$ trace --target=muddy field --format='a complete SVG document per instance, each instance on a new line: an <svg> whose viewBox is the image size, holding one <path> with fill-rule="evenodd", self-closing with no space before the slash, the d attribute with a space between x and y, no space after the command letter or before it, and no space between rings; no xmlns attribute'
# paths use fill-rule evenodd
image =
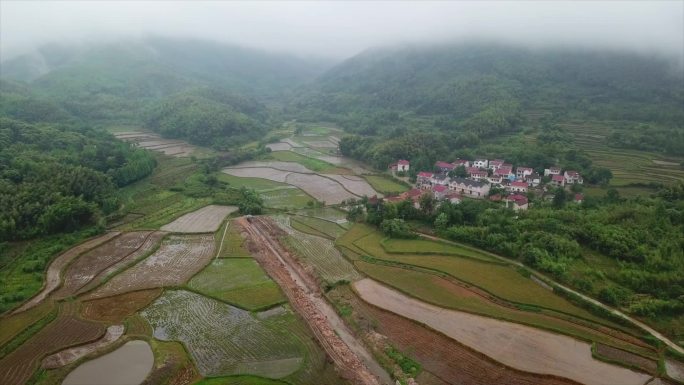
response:
<svg viewBox="0 0 684 385"><path fill-rule="evenodd" d="M101 385L124 384L140 384L145 378L152 368L154 363L154 358L152 350L147 342L138 340L134 340L126 343L121 347L114 351L103 356L87 362L78 367L65 378L63 385Z"/></svg>
<svg viewBox="0 0 684 385"><path fill-rule="evenodd" d="M603 344L596 344L596 353L600 356L604 357L608 359L626 363L638 367L647 372L653 374L657 373L657 363L653 360L616 348Z"/></svg>
<svg viewBox="0 0 684 385"><path fill-rule="evenodd" d="M398 315L368 305L350 291L334 292L335 298L343 298L344 303L353 306L355 322L373 334L372 340L387 338L386 342L421 363L424 371L417 379L420 385L434 384L457 385L465 384L474 385L504 384L509 385L568 385L577 383L566 379L541 376L511 369L441 334Z"/></svg>
<svg viewBox="0 0 684 385"><path fill-rule="evenodd" d="M684 363L675 361L670 359L665 359L665 365L667 373L670 377L678 381L684 382Z"/></svg>
<svg viewBox="0 0 684 385"><path fill-rule="evenodd" d="M178 218L169 224L162 226L161 230L172 232L189 233L211 233L216 232L226 216L238 210L237 206L228 206L210 205L184 215Z"/></svg>
<svg viewBox="0 0 684 385"><path fill-rule="evenodd" d="M288 164L288 169L293 169L304 168L309 173L302 173L291 171L285 171L272 168L262 167L249 167L227 168L222 171L232 176L245 177L261 178L279 182L283 182L298 187L317 200L325 202L329 204L337 204L349 198L359 198L347 190L337 181L312 173L302 166L295 163L287 162L259 162L262 163L281 163Z"/></svg>
<svg viewBox="0 0 684 385"><path fill-rule="evenodd" d="M508 366L524 371L560 376L587 384L644 384L650 376L593 359L590 344L564 336L521 325L437 307L409 297L369 279L365 279L355 283L354 287L362 299L376 306L424 324Z"/></svg>
<svg viewBox="0 0 684 385"><path fill-rule="evenodd" d="M204 267L214 255L215 244L213 235L173 235L165 238L157 251L137 264L117 275L107 282L93 293L88 295L87 298L99 298L139 290L178 285L185 282Z"/></svg>
<svg viewBox="0 0 684 385"><path fill-rule="evenodd" d="M152 232L127 232L79 256L64 272L63 284L54 294L56 298L65 298L73 295L87 284L104 270L120 261L130 254L138 250L149 236Z"/></svg>
<svg viewBox="0 0 684 385"><path fill-rule="evenodd" d="M156 289L141 290L104 298L91 300L83 302L81 312L82 316L88 319L110 323L119 323L137 311L145 307L160 295L162 291L161 287Z"/></svg>
<svg viewBox="0 0 684 385"><path fill-rule="evenodd" d="M44 287L37 295L20 307L14 312L15 314L31 308L35 306L45 299L49 294L59 287L61 280L61 272L70 262L81 254L113 238L120 234L119 232L110 232L82 243L57 256L49 266L47 272Z"/></svg>
<svg viewBox="0 0 684 385"><path fill-rule="evenodd" d="M20 385L25 383L39 365L43 357L51 353L65 348L90 342L99 339L104 333L104 328L101 324L82 320L76 317L78 303L62 303L59 314L55 320L33 336L25 343L0 360L0 377L4 385Z"/></svg>
<svg viewBox="0 0 684 385"><path fill-rule="evenodd" d="M354 194L360 196L366 196L371 197L375 195L382 197L383 195L375 191L366 180L360 177L353 175L346 175L324 174L324 176L334 179L344 186L348 190Z"/></svg>
<svg viewBox="0 0 684 385"><path fill-rule="evenodd" d="M48 369L52 369L64 366L73 362L92 353L110 345L119 339L123 335L125 330L124 325L112 325L107 328L104 336L96 341L91 343L66 349L51 355L47 357L43 360L42 367Z"/></svg>
<svg viewBox="0 0 684 385"><path fill-rule="evenodd" d="M232 166L227 169L252 168L268 168L275 169L281 171L303 173L309 173L313 174L314 172L301 164L293 162L277 161L249 161L238 164L238 166Z"/></svg>
<svg viewBox="0 0 684 385"><path fill-rule="evenodd" d="M273 151L287 151L292 149L292 145L288 143L284 142L277 142L279 143L275 143L267 144L266 147L271 149Z"/></svg>

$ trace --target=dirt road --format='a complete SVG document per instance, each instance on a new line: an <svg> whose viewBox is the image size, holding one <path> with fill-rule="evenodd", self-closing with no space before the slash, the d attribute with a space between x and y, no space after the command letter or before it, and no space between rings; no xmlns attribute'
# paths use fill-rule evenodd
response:
<svg viewBox="0 0 684 385"><path fill-rule="evenodd" d="M293 307L307 323L322 346L334 362L341 375L355 384L364 385L391 384L391 380L387 374L360 342L355 338L335 311L321 295L319 285L277 240L277 236L283 232L267 217L243 218L236 219L236 224L242 227L248 234L248 244L256 260L273 279L280 285Z"/></svg>

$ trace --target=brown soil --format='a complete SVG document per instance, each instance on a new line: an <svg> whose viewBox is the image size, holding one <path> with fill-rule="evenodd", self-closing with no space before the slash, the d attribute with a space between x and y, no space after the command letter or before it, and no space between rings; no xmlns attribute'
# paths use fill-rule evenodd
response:
<svg viewBox="0 0 684 385"><path fill-rule="evenodd" d="M119 323L140 309L144 308L161 294L163 290L159 288L137 291L119 295L98 299L83 302L82 313L84 318L110 323Z"/></svg>
<svg viewBox="0 0 684 385"><path fill-rule="evenodd" d="M65 349L49 356L44 359L42 366L43 368L52 369L64 366L103 348L107 347L119 339L124 333L124 325L113 325L108 327L104 336L96 341L88 344Z"/></svg>
<svg viewBox="0 0 684 385"><path fill-rule="evenodd" d="M77 318L78 303L65 303L61 305L60 313L56 319L32 337L25 343L0 360L0 379L4 385L17 385L24 384L31 376L40 363L43 357L53 352L62 350L68 347L87 343L99 339L104 333L104 326L98 323L85 321Z"/></svg>
<svg viewBox="0 0 684 385"><path fill-rule="evenodd" d="M598 343L596 346L596 351L598 355L606 358L612 360L626 363L642 369L646 372L651 374L655 374L657 370L657 363L653 360L619 349L606 345Z"/></svg>
<svg viewBox="0 0 684 385"><path fill-rule="evenodd" d="M592 358L589 344L566 336L552 333L527 326L443 308L428 304L407 296L369 279L364 279L353 284L354 288L365 302L424 324L445 335L504 364L518 370L563 377L587 384L642 384L649 379L647 375L603 362Z"/></svg>
<svg viewBox="0 0 684 385"><path fill-rule="evenodd" d="M59 287L61 280L61 270L65 267L75 258L85 252L115 237L121 233L118 232L110 232L82 243L57 256L53 261L48 268L44 287L39 293L12 313L15 314L29 309L41 302L53 291Z"/></svg>
<svg viewBox="0 0 684 385"><path fill-rule="evenodd" d="M202 208L186 214L178 218L172 222L160 228L165 231L185 233L201 233L216 232L226 216L238 210L238 207L232 206L209 205Z"/></svg>
<svg viewBox="0 0 684 385"><path fill-rule="evenodd" d="M378 380L359 357L342 339L336 332L326 314L321 308L321 302L314 302L313 296L321 297L315 281L308 276L292 259L288 252L277 241L279 235L285 235L270 219L263 217L239 218L235 223L244 228L249 235L248 240L248 246L253 253L254 257L266 272L280 285L293 307L302 317L313 332L319 342L335 364L341 375L355 384L372 385L380 384Z"/></svg>
<svg viewBox="0 0 684 385"><path fill-rule="evenodd" d="M70 265L64 273L64 281L62 287L55 293L55 297L60 298L70 297L87 284L101 272L137 250L141 247L151 232L131 232L126 233L83 254Z"/></svg>

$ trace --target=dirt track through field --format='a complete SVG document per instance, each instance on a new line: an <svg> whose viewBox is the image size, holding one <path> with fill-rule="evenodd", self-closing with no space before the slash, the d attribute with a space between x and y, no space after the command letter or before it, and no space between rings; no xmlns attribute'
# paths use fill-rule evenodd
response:
<svg viewBox="0 0 684 385"><path fill-rule="evenodd" d="M231 206L209 205L202 208L184 215L170 223L161 227L161 230L172 232L189 233L205 233L217 231L226 216L238 210L237 206Z"/></svg>
<svg viewBox="0 0 684 385"><path fill-rule="evenodd" d="M12 313L15 314L29 309L35 306L44 300L48 295L59 287L61 280L61 271L74 259L87 251L96 247L105 242L106 242L120 234L119 232L110 232L82 243L72 248L56 257L49 266L47 271L45 284L42 290L35 296Z"/></svg>
<svg viewBox="0 0 684 385"><path fill-rule="evenodd" d="M365 279L352 284L362 299L373 305L424 324L510 367L529 372L560 376L590 385L615 385L644 384L651 376L602 362L592 358L590 344L566 336L555 334L526 326L442 308L414 299L369 279Z"/></svg>
<svg viewBox="0 0 684 385"><path fill-rule="evenodd" d="M342 376L350 380L353 384L372 385L391 382L387 375L361 343L355 338L331 306L322 298L318 284L288 253L277 240L277 236L284 234L268 217L253 217L248 219L243 217L236 220L236 224L242 226L248 235L250 249L254 251L254 257L266 272L280 285L293 307L307 323L320 343L331 358Z"/></svg>

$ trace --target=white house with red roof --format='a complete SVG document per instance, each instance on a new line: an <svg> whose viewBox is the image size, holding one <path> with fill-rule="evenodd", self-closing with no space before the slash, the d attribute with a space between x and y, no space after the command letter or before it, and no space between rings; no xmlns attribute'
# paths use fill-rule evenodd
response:
<svg viewBox="0 0 684 385"><path fill-rule="evenodd" d="M472 167L468 170L471 179L477 180L481 180L486 179L488 175L487 171Z"/></svg>
<svg viewBox="0 0 684 385"><path fill-rule="evenodd" d="M451 171L457 167L454 164L442 161L437 161L435 164L435 168L442 172L447 172Z"/></svg>
<svg viewBox="0 0 684 385"><path fill-rule="evenodd" d="M444 199L448 200L452 203L457 204L461 202L462 200L462 198L460 194L456 192L452 191L448 191L444 197Z"/></svg>
<svg viewBox="0 0 684 385"><path fill-rule="evenodd" d="M517 167L516 170L516 178L520 179L524 179L525 177L534 173L534 169L529 167Z"/></svg>
<svg viewBox="0 0 684 385"><path fill-rule="evenodd" d="M570 171L566 170L563 176L566 184L583 184L583 179L580 174L576 171Z"/></svg>
<svg viewBox="0 0 684 385"><path fill-rule="evenodd" d="M434 174L430 172L429 172L422 171L417 174L417 184L420 185L426 185L428 186L432 184L431 179L433 178Z"/></svg>
<svg viewBox="0 0 684 385"><path fill-rule="evenodd" d="M528 175L523 178L525 182L527 182L530 186L534 187L538 186L541 182L541 177L538 173L534 172L532 174Z"/></svg>
<svg viewBox="0 0 684 385"><path fill-rule="evenodd" d="M565 186L565 179L563 175L562 175L556 174L558 175L552 175L550 182L550 184L554 186L561 187Z"/></svg>
<svg viewBox="0 0 684 385"><path fill-rule="evenodd" d="M499 175L493 175L486 178L489 182L490 184L495 185L499 185L502 183L503 179L503 177Z"/></svg>
<svg viewBox="0 0 684 385"><path fill-rule="evenodd" d="M495 171L504 165L505 161L501 159L495 159L489 161L488 168L494 171Z"/></svg>
<svg viewBox="0 0 684 385"><path fill-rule="evenodd" d="M408 160L399 159L396 164L394 163L389 165L389 169L393 171L404 172L409 171L410 164Z"/></svg>
<svg viewBox="0 0 684 385"><path fill-rule="evenodd" d="M512 166L510 165L503 165L494 171L493 175L500 176L507 179L514 178L515 176L512 170Z"/></svg>
<svg viewBox="0 0 684 385"><path fill-rule="evenodd" d="M512 192L519 193L526 193L528 190L528 186L527 182L521 181L512 181L508 187L507 185L507 190Z"/></svg>
<svg viewBox="0 0 684 385"><path fill-rule="evenodd" d="M435 198L440 200L444 198L448 191L448 187L445 185L440 185L434 185L432 188L433 193L435 197Z"/></svg>
<svg viewBox="0 0 684 385"><path fill-rule="evenodd" d="M469 179L465 178L453 177L449 183L449 189L461 194L462 196L466 196L474 198L483 198L487 196L490 189L490 185L486 182Z"/></svg>
<svg viewBox="0 0 684 385"><path fill-rule="evenodd" d="M524 210L528 209L529 202L527 197L523 195L518 194L514 194L504 198L503 200L506 204L507 207L511 207L514 211Z"/></svg>

